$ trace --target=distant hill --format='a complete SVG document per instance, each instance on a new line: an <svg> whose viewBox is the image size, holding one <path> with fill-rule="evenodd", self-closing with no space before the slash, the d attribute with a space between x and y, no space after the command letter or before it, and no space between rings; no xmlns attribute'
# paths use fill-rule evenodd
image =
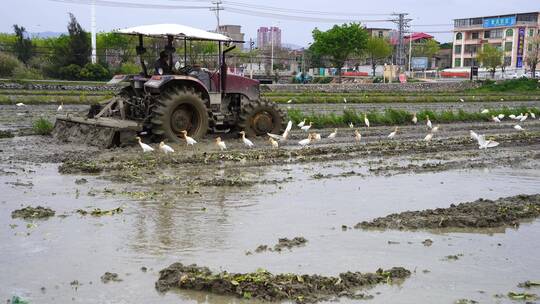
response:
<svg viewBox="0 0 540 304"><path fill-rule="evenodd" d="M61 36L63 34L67 34L62 32L58 32L44 31L46 32L41 32L29 33L30 35L30 37L41 38L52 38Z"/></svg>

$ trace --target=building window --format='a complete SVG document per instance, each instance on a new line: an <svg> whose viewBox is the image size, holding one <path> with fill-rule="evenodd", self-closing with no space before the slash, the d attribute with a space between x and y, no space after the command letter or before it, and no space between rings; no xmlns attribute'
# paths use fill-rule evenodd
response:
<svg viewBox="0 0 540 304"><path fill-rule="evenodd" d="M486 39L490 38L490 36L491 32L489 31L485 31L484 34L484 38Z"/></svg>
<svg viewBox="0 0 540 304"><path fill-rule="evenodd" d="M462 38L463 34L461 33L457 33L456 36L456 40L462 40Z"/></svg>
<svg viewBox="0 0 540 304"><path fill-rule="evenodd" d="M503 34L502 36L503 32L502 29L495 29L497 30L485 31L484 33L484 37L485 39L489 39L502 38Z"/></svg>
<svg viewBox="0 0 540 304"><path fill-rule="evenodd" d="M512 51L512 42L505 42L505 44L504 48L505 52L509 52Z"/></svg>
<svg viewBox="0 0 540 304"><path fill-rule="evenodd" d="M506 29L506 35L505 33L506 37L512 37L513 35L513 31L512 29L508 29L507 31Z"/></svg>
<svg viewBox="0 0 540 304"><path fill-rule="evenodd" d="M471 37L471 39L479 39L479 32L472 32Z"/></svg>
<svg viewBox="0 0 540 304"><path fill-rule="evenodd" d="M378 33L378 37L381 38L383 38L383 31L379 31Z"/></svg>
<svg viewBox="0 0 540 304"><path fill-rule="evenodd" d="M510 66L511 64L511 58L510 56L506 56L505 58L504 56L504 66Z"/></svg>
<svg viewBox="0 0 540 304"><path fill-rule="evenodd" d="M456 45L455 48L454 53L457 54L461 54L462 46L460 45Z"/></svg>
<svg viewBox="0 0 540 304"><path fill-rule="evenodd" d="M461 58L455 58L454 66L456 67L460 67L461 65Z"/></svg>
<svg viewBox="0 0 540 304"><path fill-rule="evenodd" d="M472 54L478 52L478 50L480 47L480 45L476 44L465 45L465 53L468 54Z"/></svg>
<svg viewBox="0 0 540 304"><path fill-rule="evenodd" d="M534 29L530 28L532 29L529 29L529 35L530 37L534 36Z"/></svg>

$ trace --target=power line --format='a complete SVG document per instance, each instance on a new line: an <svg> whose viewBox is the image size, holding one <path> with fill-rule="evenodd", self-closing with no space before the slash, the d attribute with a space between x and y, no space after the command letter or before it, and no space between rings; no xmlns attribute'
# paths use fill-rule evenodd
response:
<svg viewBox="0 0 540 304"><path fill-rule="evenodd" d="M98 6L112 7L129 8L157 9L164 9L168 10L175 9L173 10L184 9L209 9L213 7L207 6L179 5L148 4L128 2L113 1L103 0L95 0L95 5ZM48 0L53 2L68 3L76 4L91 5L93 2L93 0Z"/></svg>

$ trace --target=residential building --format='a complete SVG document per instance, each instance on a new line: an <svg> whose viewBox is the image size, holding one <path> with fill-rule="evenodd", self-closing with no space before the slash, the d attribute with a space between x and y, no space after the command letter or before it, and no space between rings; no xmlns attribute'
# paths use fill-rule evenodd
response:
<svg viewBox="0 0 540 304"><path fill-rule="evenodd" d="M257 47L260 49L270 48L272 45L272 40L275 48L281 48L281 29L277 27L260 27L257 31Z"/></svg>
<svg viewBox="0 0 540 304"><path fill-rule="evenodd" d="M390 39L392 30L391 29L383 28L366 28L366 31L369 33L370 37L374 37Z"/></svg>
<svg viewBox="0 0 540 304"><path fill-rule="evenodd" d="M529 13L522 13L493 16L479 17L460 19L454 19L454 26L453 55L452 68L460 68L480 65L477 60L477 55L483 45L490 44L502 50L504 54L504 64L507 68L520 69L526 68L526 58L529 47L528 41L535 35L540 35L540 23L539 12L533 12Z"/></svg>
<svg viewBox="0 0 540 304"><path fill-rule="evenodd" d="M241 32L241 26L239 25L220 25L219 27L219 31L220 33L225 35L236 41L244 41L244 33ZM237 47L238 48L243 49L244 47L244 43L242 43L236 42L238 43L234 43Z"/></svg>

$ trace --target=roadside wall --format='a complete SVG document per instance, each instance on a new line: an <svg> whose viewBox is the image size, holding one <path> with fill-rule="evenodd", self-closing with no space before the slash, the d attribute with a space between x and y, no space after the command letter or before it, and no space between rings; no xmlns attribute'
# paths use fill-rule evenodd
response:
<svg viewBox="0 0 540 304"><path fill-rule="evenodd" d="M275 84L261 85L261 92L289 92L298 93L321 92L332 93L355 92L433 92L457 92L473 88L479 87L479 84L466 81L460 82L428 83L407 83L403 84L399 83L389 83L349 84Z"/></svg>

